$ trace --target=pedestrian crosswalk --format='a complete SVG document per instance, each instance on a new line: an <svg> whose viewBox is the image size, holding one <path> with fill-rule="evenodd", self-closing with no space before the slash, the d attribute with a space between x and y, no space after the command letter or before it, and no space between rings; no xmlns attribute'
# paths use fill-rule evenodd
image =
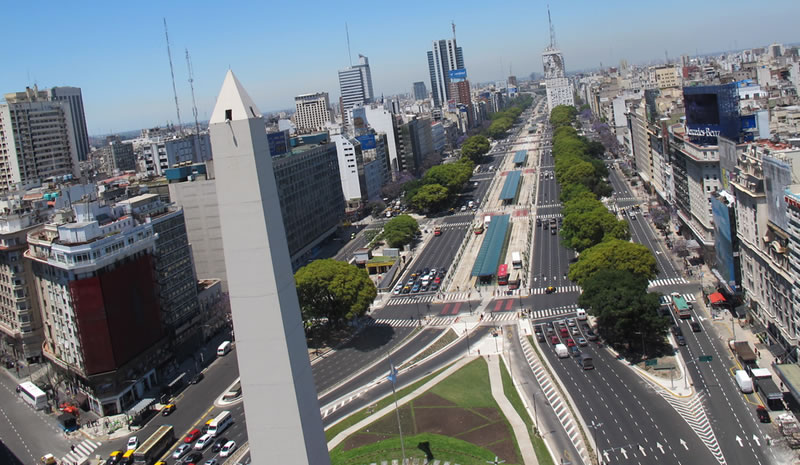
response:
<svg viewBox="0 0 800 465"><path fill-rule="evenodd" d="M92 441L87 439L74 446L73 450L60 459L62 464L75 464L82 463L86 458L90 456L93 451L99 447L101 443Z"/></svg>
<svg viewBox="0 0 800 465"><path fill-rule="evenodd" d="M690 282L684 278L667 278L663 279L653 280L649 282L648 287L655 287L673 285L682 284L686 284Z"/></svg>
<svg viewBox="0 0 800 465"><path fill-rule="evenodd" d="M398 305L413 304L418 302L423 303L433 302L435 295L433 294L428 294L424 295L418 295L403 297L394 297L386 304L387 306Z"/></svg>
<svg viewBox="0 0 800 465"><path fill-rule="evenodd" d="M534 320L539 319L563 316L575 313L578 306L576 305L568 305L564 306L551 308L546 309L534 310L530 313L530 318Z"/></svg>
<svg viewBox="0 0 800 465"><path fill-rule="evenodd" d="M448 326L457 323L460 319L462 315L445 315L447 316L427 317L423 318L421 324L415 317L405 318L385 319L369 320L365 326L387 326L396 327L435 326L439 327L444 326ZM517 319L518 315L517 310L513 311L487 312L484 321L508 321ZM467 309L464 307L465 314Z"/></svg>
<svg viewBox="0 0 800 465"><path fill-rule="evenodd" d="M560 218L564 216L560 213L553 213L549 214L546 214L536 215L536 218L541 219L542 219Z"/></svg>
<svg viewBox="0 0 800 465"><path fill-rule="evenodd" d="M555 292L561 293L570 292L581 292L580 286L576 285L569 285L565 286L557 286ZM541 288L533 288L531 293L534 295L545 294L548 292L546 286Z"/></svg>
<svg viewBox="0 0 800 465"><path fill-rule="evenodd" d="M635 197L615 197L614 200L618 202L629 201L633 201L638 202L641 200Z"/></svg>
<svg viewBox="0 0 800 465"><path fill-rule="evenodd" d="M696 301L696 298L694 294L680 294L680 296L684 298L687 302L691 303ZM663 295L660 300L662 305L666 305L670 304L670 296Z"/></svg>
<svg viewBox="0 0 800 465"><path fill-rule="evenodd" d="M537 201L536 204L539 207L560 207L563 205L559 202L555 202L544 200L546 201Z"/></svg>
<svg viewBox="0 0 800 465"><path fill-rule="evenodd" d="M471 226L473 223L468 221L466 222L448 223L444 223L437 225L439 227L443 229L450 229L467 226Z"/></svg>

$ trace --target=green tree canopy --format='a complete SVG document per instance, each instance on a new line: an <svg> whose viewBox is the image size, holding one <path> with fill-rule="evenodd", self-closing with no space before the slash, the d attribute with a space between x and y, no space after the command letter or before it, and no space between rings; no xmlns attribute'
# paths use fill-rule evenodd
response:
<svg viewBox="0 0 800 465"><path fill-rule="evenodd" d="M627 222L617 220L615 216L607 210L601 203L599 208L565 216L562 231L562 240L565 246L581 252L609 239L616 239L627 240L629 232Z"/></svg>
<svg viewBox="0 0 800 465"><path fill-rule="evenodd" d="M553 127L556 127L570 125L576 119L577 113L576 108L570 105L557 105L551 112L550 122Z"/></svg>
<svg viewBox="0 0 800 465"><path fill-rule="evenodd" d="M348 263L331 259L315 260L315 261L299 269L295 275L296 285L303 319L307 322L313 319L327 319L330 324L337 325L362 315L366 312L377 295L377 291L374 284L369 278L366 271Z"/></svg>
<svg viewBox="0 0 800 465"><path fill-rule="evenodd" d="M619 239L609 239L583 251L580 255L578 261L570 266L569 275L570 280L582 286L586 279L601 269L625 270L641 276L648 280L654 279L658 271L655 258L646 246ZM565 228L568 219L564 218Z"/></svg>
<svg viewBox="0 0 800 465"><path fill-rule="evenodd" d="M400 215L386 222L383 230L382 237L390 247L401 247L410 243L413 239L415 234L419 229L417 221L408 215ZM428 186L422 186L414 197L415 199L419 193ZM444 189L440 185L439 188Z"/></svg>
<svg viewBox="0 0 800 465"><path fill-rule="evenodd" d="M461 150L462 155L477 163L490 149L490 142L486 137L478 135L469 137L462 145Z"/></svg>
<svg viewBox="0 0 800 465"><path fill-rule="evenodd" d="M416 192L410 201L410 205L417 210L423 212L436 211L444 207L449 197L448 190L447 188L439 184L426 184L416 191ZM388 236L384 235L388 241Z"/></svg>
<svg viewBox="0 0 800 465"><path fill-rule="evenodd" d="M423 177L423 184L438 184L445 187L450 195L455 194L459 192L472 175L472 170L474 166L471 162L467 163L462 163L450 163L442 165L438 165L430 168Z"/></svg>
<svg viewBox="0 0 800 465"><path fill-rule="evenodd" d="M596 317L600 333L606 341L612 344L624 344L645 349L644 344L649 344L654 347L663 341L670 321L658 314L659 294L647 293L648 281L644 276L623 270L601 269L586 279L582 285L583 289L578 304Z"/></svg>

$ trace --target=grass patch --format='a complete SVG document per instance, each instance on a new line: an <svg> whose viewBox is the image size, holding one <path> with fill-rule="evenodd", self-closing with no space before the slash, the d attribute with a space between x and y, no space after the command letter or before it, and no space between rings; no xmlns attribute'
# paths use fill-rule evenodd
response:
<svg viewBox="0 0 800 465"><path fill-rule="evenodd" d="M525 424L533 445L538 461L540 465L551 465L554 463L550 453L543 440L539 435L534 433L534 422L524 405L518 391L513 384L513 381L504 363L500 364L504 394L514 408L520 416Z"/></svg>
<svg viewBox="0 0 800 465"><path fill-rule="evenodd" d="M436 434L424 433L416 435L404 437L406 459L422 459L427 456L417 445L427 442L434 457L463 465L483 465L494 459L494 454L488 450L465 441ZM332 465L360 465L372 463L381 463L382 461L401 460L402 456L399 436L347 451L343 451L338 447L331 451L330 456Z"/></svg>
<svg viewBox="0 0 800 465"><path fill-rule="evenodd" d="M450 401L463 408L488 407L497 407L491 393L487 362L480 357L467 364L455 373L432 388L430 392Z"/></svg>
<svg viewBox="0 0 800 465"><path fill-rule="evenodd" d="M458 338L458 336L453 329L448 329L446 333L426 349L410 361L403 364L401 368L412 365L439 351Z"/></svg>
<svg viewBox="0 0 800 465"><path fill-rule="evenodd" d="M394 402L394 396L390 395L367 407L351 415L328 428L325 432L326 440L328 442L341 432L385 407ZM448 368L449 365L398 391L397 395L398 401L420 387Z"/></svg>

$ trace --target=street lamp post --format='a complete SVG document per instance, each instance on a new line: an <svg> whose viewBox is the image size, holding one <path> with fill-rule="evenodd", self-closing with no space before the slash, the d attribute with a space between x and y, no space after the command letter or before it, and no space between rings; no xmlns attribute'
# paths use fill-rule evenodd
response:
<svg viewBox="0 0 800 465"><path fill-rule="evenodd" d="M421 319L419 305L419 298L418 295L415 299L416 306L418 319L419 326L421 327Z"/></svg>
<svg viewBox="0 0 800 465"><path fill-rule="evenodd" d="M468 347L468 355L472 354L471 353L471 349L470 346L468 330L467 323L468 322L464 321L465 328L465 332L466 340Z"/></svg>

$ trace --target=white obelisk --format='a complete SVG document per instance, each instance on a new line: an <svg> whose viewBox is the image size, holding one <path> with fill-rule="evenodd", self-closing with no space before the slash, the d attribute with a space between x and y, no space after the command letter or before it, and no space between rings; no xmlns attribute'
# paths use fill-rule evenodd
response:
<svg viewBox="0 0 800 465"><path fill-rule="evenodd" d="M259 110L233 73L228 70L209 123L209 128L215 167L219 210L233 319L252 464L326 465L330 464L299 306L264 123Z"/></svg>

